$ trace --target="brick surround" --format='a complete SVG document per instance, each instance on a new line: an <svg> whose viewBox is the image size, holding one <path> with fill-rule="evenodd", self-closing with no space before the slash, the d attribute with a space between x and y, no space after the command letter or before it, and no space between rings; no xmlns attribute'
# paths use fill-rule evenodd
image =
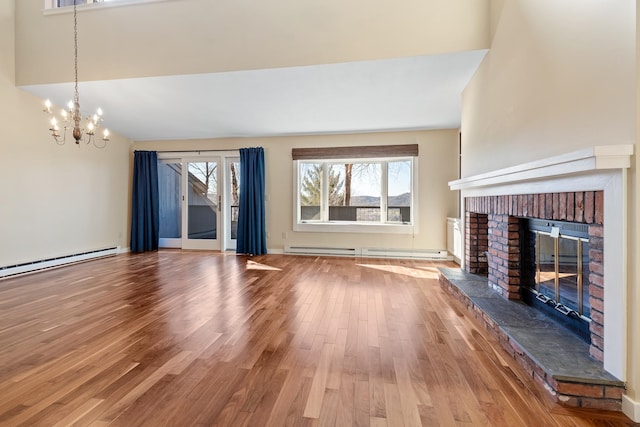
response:
<svg viewBox="0 0 640 427"><path fill-rule="evenodd" d="M523 217L550 220L564 221L589 224L589 300L591 307L591 321L590 328L591 341L590 352L591 356L602 362L604 355L604 328L603 249L604 195L602 191L577 192L471 197L465 198L465 268L469 273L487 275L489 285L507 299L520 299L521 294L520 271L520 255L519 218Z"/></svg>

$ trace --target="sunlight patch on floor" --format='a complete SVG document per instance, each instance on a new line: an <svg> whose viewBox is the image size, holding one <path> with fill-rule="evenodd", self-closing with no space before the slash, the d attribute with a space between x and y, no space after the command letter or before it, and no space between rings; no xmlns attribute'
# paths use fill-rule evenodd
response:
<svg viewBox="0 0 640 427"><path fill-rule="evenodd" d="M439 271L437 267L421 267L419 266L415 268L417 268L422 270L431 272L437 275L439 274Z"/></svg>
<svg viewBox="0 0 640 427"><path fill-rule="evenodd" d="M282 271L282 268L272 267L264 264L258 263L254 261L248 260L247 263L247 270L256 270L277 271Z"/></svg>
<svg viewBox="0 0 640 427"><path fill-rule="evenodd" d="M358 266L384 271L386 272L404 275L416 278L435 279L439 278L436 269L425 269L413 268L404 266L392 265L363 264L362 264L358 264Z"/></svg>

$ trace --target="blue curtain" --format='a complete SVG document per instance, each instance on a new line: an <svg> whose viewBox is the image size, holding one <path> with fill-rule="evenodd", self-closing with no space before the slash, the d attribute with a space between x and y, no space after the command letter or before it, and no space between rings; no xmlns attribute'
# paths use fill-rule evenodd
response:
<svg viewBox="0 0 640 427"><path fill-rule="evenodd" d="M134 158L132 201L132 216L130 250L134 252L154 251L158 249L159 235L159 203L158 188L157 155L156 151L134 151Z"/></svg>
<svg viewBox="0 0 640 427"><path fill-rule="evenodd" d="M261 255L267 253L266 243L265 198L265 180L264 151L262 147L240 149L240 195L238 217L237 244L236 252L242 254Z"/></svg>

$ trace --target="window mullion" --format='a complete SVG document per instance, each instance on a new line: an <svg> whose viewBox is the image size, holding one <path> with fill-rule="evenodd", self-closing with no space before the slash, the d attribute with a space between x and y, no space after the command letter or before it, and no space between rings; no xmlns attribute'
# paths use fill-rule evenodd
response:
<svg viewBox="0 0 640 427"><path fill-rule="evenodd" d="M327 162L323 162L322 172L321 187L321 221L325 222L329 221L329 181L328 174L329 166Z"/></svg>
<svg viewBox="0 0 640 427"><path fill-rule="evenodd" d="M381 211L380 214L380 220L383 224L387 222L388 204L388 162L381 162L381 184L380 207Z"/></svg>

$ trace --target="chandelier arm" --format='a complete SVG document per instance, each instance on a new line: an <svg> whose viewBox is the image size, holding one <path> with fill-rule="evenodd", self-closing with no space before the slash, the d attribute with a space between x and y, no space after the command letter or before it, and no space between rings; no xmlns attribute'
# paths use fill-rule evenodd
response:
<svg viewBox="0 0 640 427"><path fill-rule="evenodd" d="M93 140L93 144L96 148L101 149L105 148L107 143L108 139L102 138L94 138ZM102 142L99 146L98 140L102 141Z"/></svg>

